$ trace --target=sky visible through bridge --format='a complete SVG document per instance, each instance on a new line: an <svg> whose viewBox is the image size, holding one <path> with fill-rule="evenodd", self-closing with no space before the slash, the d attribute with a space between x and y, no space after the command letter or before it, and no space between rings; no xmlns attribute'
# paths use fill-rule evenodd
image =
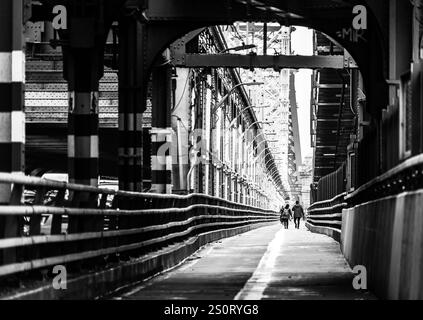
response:
<svg viewBox="0 0 423 320"><path fill-rule="evenodd" d="M310 70L301 69L296 75L296 88L299 119L299 129L300 133L302 157L312 156L312 150L310 141L310 114L311 80L312 71ZM291 36L291 43L294 54L303 55L313 55L313 43L312 39L313 35L313 31L303 27L296 27L296 31L293 32Z"/></svg>

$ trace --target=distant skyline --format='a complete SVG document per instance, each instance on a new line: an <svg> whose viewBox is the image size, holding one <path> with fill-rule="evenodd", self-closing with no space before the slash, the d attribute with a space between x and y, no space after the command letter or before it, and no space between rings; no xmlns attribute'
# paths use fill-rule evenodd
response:
<svg viewBox="0 0 423 320"><path fill-rule="evenodd" d="M296 92L298 108L299 124L302 157L303 159L308 156L312 156L313 152L311 147L310 128L310 110L311 88L311 80L312 70L308 69L300 69L296 74ZM296 27L296 31L293 32L291 36L291 46L294 54L303 55L313 55L313 30L303 27Z"/></svg>

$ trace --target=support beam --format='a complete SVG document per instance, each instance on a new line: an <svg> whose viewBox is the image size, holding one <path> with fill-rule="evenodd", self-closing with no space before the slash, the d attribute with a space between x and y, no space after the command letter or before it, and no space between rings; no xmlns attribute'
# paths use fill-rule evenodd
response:
<svg viewBox="0 0 423 320"><path fill-rule="evenodd" d="M142 123L143 117L142 113L146 107L146 98L147 88L144 64L145 36L145 26L141 24L134 17L123 15L119 21L119 117L119 137L118 160L119 190L143 192L143 176L142 172L143 162L143 142Z"/></svg>
<svg viewBox="0 0 423 320"><path fill-rule="evenodd" d="M99 153L99 111L98 107L99 93L99 80L103 74L103 50L93 45L93 47L88 49L83 49L76 47L69 47L65 49L65 77L68 81L69 95L68 136L68 164L69 182L94 186L98 186L99 167L98 163ZM89 24L94 25L96 20L92 19Z"/></svg>
<svg viewBox="0 0 423 320"><path fill-rule="evenodd" d="M0 5L0 100L0 172L22 173L24 169L25 122L23 110L24 100L23 92L24 88L25 60L25 55L23 49L23 22L22 18L23 8L23 1L9 0L1 0ZM2 216L0 219L0 239L20 236L19 221L16 216ZM11 186L3 183L0 187L0 204L8 204L11 200ZM0 251L0 264L4 264L16 262L14 249Z"/></svg>
<svg viewBox="0 0 423 320"><path fill-rule="evenodd" d="M172 193L172 157L170 152L172 139L171 118L172 90L172 70L167 56L163 55L158 64L153 70L153 93L152 127L151 133L152 145L152 155L151 159L152 169L152 186L151 191L157 193Z"/></svg>
<svg viewBox="0 0 423 320"><path fill-rule="evenodd" d="M298 69L302 68L311 69L320 69L324 68L337 69L343 69L350 66L346 66L344 56L340 55L332 56L301 56L277 55L273 56L269 55L250 55L228 54L186 54L179 56L175 56L173 60L173 64L178 67L197 68L209 67L216 68L251 68Z"/></svg>
<svg viewBox="0 0 423 320"><path fill-rule="evenodd" d="M173 192L185 194L188 190L187 176L190 168L189 165L189 152L188 148L189 142L189 136L190 108L190 99L191 97L189 88L189 84L191 73L189 69L181 68L176 69L177 76L175 80L176 85L175 92L175 98L176 104L172 111L172 128L176 135L176 141L173 141L174 145L173 151L174 159L177 159L177 163L173 163L172 177L173 187Z"/></svg>
<svg viewBox="0 0 423 320"><path fill-rule="evenodd" d="M104 50L106 38L113 20L101 14L104 8L104 2L99 6L95 3L84 2L83 4L71 3L69 7L68 29L59 35L63 42L62 51L63 51L64 77L68 83L69 108L68 119L68 166L69 182L86 185L97 186L99 177L99 82L104 74ZM93 216L89 220L78 217L69 217L67 233L90 232L103 230L103 220ZM80 194L74 191L70 196L73 206L91 208L96 206L98 200L91 194ZM86 250L90 250L92 244L80 245Z"/></svg>

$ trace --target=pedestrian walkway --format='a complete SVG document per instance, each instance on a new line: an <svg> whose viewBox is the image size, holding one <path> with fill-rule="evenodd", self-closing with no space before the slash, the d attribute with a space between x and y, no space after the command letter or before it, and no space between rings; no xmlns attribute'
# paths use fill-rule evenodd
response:
<svg viewBox="0 0 423 320"><path fill-rule="evenodd" d="M303 227L297 231L291 223L289 231L282 229L280 223L262 228L206 246L177 268L127 290L127 292L121 293L114 299L137 299L141 300L162 299L230 300L295 299L373 299L371 294L354 290L352 286L353 273L339 250L339 244L327 236L312 233Z"/></svg>

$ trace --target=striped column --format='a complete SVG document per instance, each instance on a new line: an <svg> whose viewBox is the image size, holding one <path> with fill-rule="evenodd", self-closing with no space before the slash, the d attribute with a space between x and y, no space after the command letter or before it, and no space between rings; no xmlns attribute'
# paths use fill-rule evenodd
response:
<svg viewBox="0 0 423 320"><path fill-rule="evenodd" d="M23 49L23 40L22 1L6 0L0 1L0 156L0 172L21 173L24 171L25 118L23 110L24 100L25 64L25 55ZM10 191L10 186L4 185L0 185L0 203L9 203Z"/></svg>
<svg viewBox="0 0 423 320"><path fill-rule="evenodd" d="M152 78L152 114L151 147L152 185L151 192L160 193L172 193L172 157L170 152L172 139L171 118L171 109L173 92L172 75L172 69L168 63L169 59L167 50L165 52L158 62L158 66L154 67Z"/></svg>
<svg viewBox="0 0 423 320"><path fill-rule="evenodd" d="M139 113L127 112L129 113L119 112L119 146L118 150L119 166L119 190L134 191L140 192L143 191L143 175L142 171L143 165L143 129L142 124L143 114Z"/></svg>
<svg viewBox="0 0 423 320"><path fill-rule="evenodd" d="M152 146L152 155L151 159L152 173L152 187L151 191L155 193L164 193L168 194L172 193L172 156L170 152L171 145L172 141L172 129L170 128L165 129L157 128L152 128L151 132Z"/></svg>
<svg viewBox="0 0 423 320"><path fill-rule="evenodd" d="M10 0L1 0L0 3L0 172L15 173L21 174L24 170L25 118L23 110L24 102L25 62L25 55L23 49L23 25L22 16L23 12L22 1ZM20 236L20 227L19 219L15 216L0 216L0 239L5 238L11 238ZM0 265L16 262L16 251L13 249L0 250ZM0 184L0 205L9 204L11 196L11 185Z"/></svg>
<svg viewBox="0 0 423 320"><path fill-rule="evenodd" d="M146 109L147 105L147 84L148 78L145 74L146 72L144 62L145 57L143 53L145 49L146 37L145 27L135 19L129 16L122 16L119 21L119 123L118 125L119 135L118 162L119 190L133 191L142 192L144 187L143 182L144 175L143 170L144 153L143 142L143 113Z"/></svg>
<svg viewBox="0 0 423 320"><path fill-rule="evenodd" d="M99 95L97 91L85 92L80 92L70 91L69 96L68 135L68 160L69 182L93 186L97 186L98 182L99 168L98 164L99 152L99 143L98 132L99 124L98 107Z"/></svg>
<svg viewBox="0 0 423 320"><path fill-rule="evenodd" d="M92 34L88 34L86 39L81 38L80 42L78 23L84 23L94 29L99 21L97 17L81 18L78 14L82 13L75 9L75 16L70 17L69 36L71 40L68 46L63 46L64 68L64 77L68 82L69 107L68 118L68 166L69 182L94 186L98 186L99 168L99 81L103 75L104 69L104 44L95 37L101 38L101 32L96 29L98 33Z"/></svg>

